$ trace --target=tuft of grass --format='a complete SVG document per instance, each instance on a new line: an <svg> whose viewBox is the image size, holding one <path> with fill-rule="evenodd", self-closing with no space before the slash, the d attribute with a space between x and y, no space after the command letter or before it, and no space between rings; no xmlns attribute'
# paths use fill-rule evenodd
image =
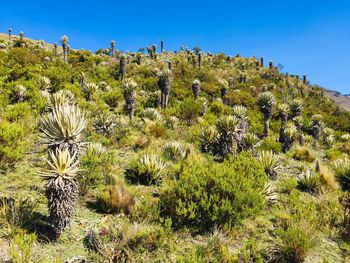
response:
<svg viewBox="0 0 350 263"><path fill-rule="evenodd" d="M304 147L297 147L294 152L293 154L293 158L297 159L295 160L310 162L310 163L315 161L316 157L315 156L308 147L302 146Z"/></svg>
<svg viewBox="0 0 350 263"><path fill-rule="evenodd" d="M104 191L99 193L96 198L96 208L100 211L106 213L119 213L124 212L122 213L130 214L135 203L134 197L130 194L126 187L120 182L119 182L114 185L108 189Z"/></svg>

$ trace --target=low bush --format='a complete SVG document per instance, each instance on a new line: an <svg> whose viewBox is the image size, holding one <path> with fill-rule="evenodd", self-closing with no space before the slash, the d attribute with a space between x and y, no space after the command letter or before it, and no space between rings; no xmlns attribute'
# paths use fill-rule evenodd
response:
<svg viewBox="0 0 350 263"><path fill-rule="evenodd" d="M10 262L36 262L33 257L33 250L36 240L36 236L33 232L33 234L28 234L24 231L23 230L19 230L14 235L11 242L10 247L10 254L12 261Z"/></svg>
<svg viewBox="0 0 350 263"><path fill-rule="evenodd" d="M266 200L261 193L267 181L267 177L262 166L258 163L256 159L247 154L240 154L235 162L232 165L226 162L219 164L213 162L199 163L188 162L180 173L178 180L171 181L167 187L161 192L161 206L164 212L163 216L171 218L176 226L181 226L188 225L197 227L201 229L207 229L217 225L233 225L238 224L244 219L248 217L257 215L265 206Z"/></svg>
<svg viewBox="0 0 350 263"><path fill-rule="evenodd" d="M4 172L8 169L13 168L16 162L22 158L25 152L27 145L25 139L26 133L23 126L16 122L12 123L5 121L1 121L0 126L0 172Z"/></svg>
<svg viewBox="0 0 350 263"><path fill-rule="evenodd" d="M100 185L105 185L110 183L113 181L112 174L113 169L113 165L115 161L114 155L111 153L105 152L104 148L100 149L98 148L94 148L90 147L85 155L81 159L80 164L81 162L81 168L80 187L81 193L86 194L90 188L95 188Z"/></svg>
<svg viewBox="0 0 350 263"><path fill-rule="evenodd" d="M19 197L15 199L8 197L0 197L0 226L9 229L16 228L20 228L28 230L33 230L35 222L38 218L34 211L37 206L37 201L30 197Z"/></svg>
<svg viewBox="0 0 350 263"><path fill-rule="evenodd" d="M190 125L194 123L195 121L199 116L201 112L202 108L202 107L201 103L192 99L188 98L187 97L179 106L179 118L186 122L186 123Z"/></svg>
<svg viewBox="0 0 350 263"><path fill-rule="evenodd" d="M280 143L278 142L276 138L272 137L268 137L261 141L261 144L259 148L260 150L269 151L273 151L275 153L281 153L282 151L282 147Z"/></svg>

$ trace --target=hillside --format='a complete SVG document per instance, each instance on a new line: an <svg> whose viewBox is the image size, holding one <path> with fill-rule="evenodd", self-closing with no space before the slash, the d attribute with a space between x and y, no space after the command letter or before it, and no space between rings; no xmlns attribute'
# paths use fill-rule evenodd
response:
<svg viewBox="0 0 350 263"><path fill-rule="evenodd" d="M173 52L164 51L155 45L140 49L139 53L121 53L112 41L110 48L102 48L95 53L69 49L69 38L62 38L62 45L56 48L44 42L0 34L0 262L349 262L350 190L350 113L328 98L325 90L309 84L294 76L281 74L275 65L262 59L207 53L198 49Z"/></svg>
<svg viewBox="0 0 350 263"><path fill-rule="evenodd" d="M350 111L350 96L348 95L342 95L336 92L332 91L330 91L326 90L325 93L328 97L336 103L338 104L345 109L349 111Z"/></svg>

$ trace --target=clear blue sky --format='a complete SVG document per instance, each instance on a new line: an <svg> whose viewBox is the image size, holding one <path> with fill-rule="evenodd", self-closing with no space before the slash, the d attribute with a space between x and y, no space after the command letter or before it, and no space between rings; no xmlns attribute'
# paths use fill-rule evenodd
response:
<svg viewBox="0 0 350 263"><path fill-rule="evenodd" d="M270 60L284 65L284 71L300 75L307 74L311 82L345 93L350 93L350 1L340 0L327 1L323 0L267 1L256 0L252 1L185 1L181 0L173 1L66 1L18 1L1 1L0 31L5 33L10 26L17 35L22 29L26 36L51 42L59 42L60 36L64 34L68 35L71 47L89 49L93 51L102 47L108 47L111 39L115 40L118 49L134 51L141 47L160 42L163 38L166 50L176 50L182 45L190 47L199 46L205 51L222 52L233 55L239 53L244 56L265 56L266 60Z"/></svg>

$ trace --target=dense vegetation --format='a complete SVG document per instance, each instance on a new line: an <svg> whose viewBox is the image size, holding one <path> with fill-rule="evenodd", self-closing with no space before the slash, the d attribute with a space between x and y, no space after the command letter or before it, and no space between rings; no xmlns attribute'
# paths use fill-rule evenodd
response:
<svg viewBox="0 0 350 263"><path fill-rule="evenodd" d="M162 41L159 52L156 45L140 49L136 54L117 51L118 45L112 40L110 48L100 49L94 54L89 51L70 49L68 37L62 36L61 46L26 39L23 32L17 37L10 32L0 40L0 261L15 262L135 262L343 262L350 261L350 114L325 97L322 89L309 84L306 78L280 73L271 61L264 67L264 59L205 53L198 48L166 52Z"/></svg>

